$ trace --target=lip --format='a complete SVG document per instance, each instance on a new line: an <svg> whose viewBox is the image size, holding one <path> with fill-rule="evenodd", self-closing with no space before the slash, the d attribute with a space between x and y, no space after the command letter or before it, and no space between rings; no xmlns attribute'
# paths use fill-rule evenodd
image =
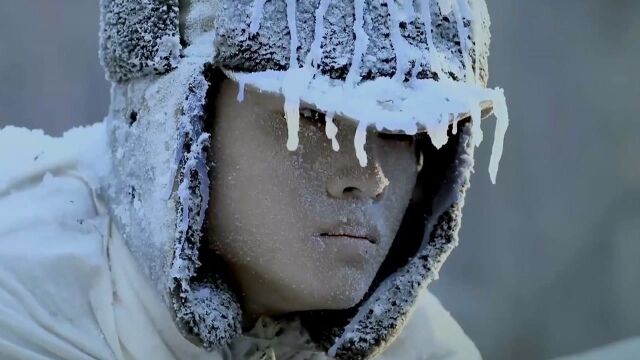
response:
<svg viewBox="0 0 640 360"><path fill-rule="evenodd" d="M323 232L317 235L321 237L332 238L347 238L359 241L366 241L372 244L377 244L377 238L368 232L364 227L356 226L336 226L332 231Z"/></svg>

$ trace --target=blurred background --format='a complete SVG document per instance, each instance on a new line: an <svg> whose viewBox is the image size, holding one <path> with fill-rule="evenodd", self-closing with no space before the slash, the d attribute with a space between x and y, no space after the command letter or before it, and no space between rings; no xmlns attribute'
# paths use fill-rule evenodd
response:
<svg viewBox="0 0 640 360"><path fill-rule="evenodd" d="M492 17L491 84L505 88L512 117L497 185L491 185L487 171L492 134L478 151L476 170L467 202L460 247L453 253L432 289L479 347L486 359L545 359L585 350L640 334L640 161L637 156L640 137L640 0L487 0ZM100 121L107 112L110 91L98 61L98 1L76 0L24 0L0 2L0 127L10 124L42 129L57 136L70 127ZM484 124L486 133L493 134L493 122Z"/></svg>

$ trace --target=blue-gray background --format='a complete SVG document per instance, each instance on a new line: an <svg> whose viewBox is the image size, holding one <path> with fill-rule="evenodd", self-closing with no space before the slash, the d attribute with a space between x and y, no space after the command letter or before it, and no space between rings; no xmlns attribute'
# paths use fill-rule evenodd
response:
<svg viewBox="0 0 640 360"><path fill-rule="evenodd" d="M497 186L490 185L487 169L492 134L478 151L476 171L467 203L460 247L454 252L432 289L463 326L487 359L543 359L579 351L640 334L640 162L637 155L640 143L640 71L640 0L487 0L493 21L493 41L491 61L491 83L506 88L512 123L506 138L505 151ZM10 124L40 128L55 135L72 126L100 121L107 111L109 91L97 59L98 1L76 0L7 0L0 2L0 127Z"/></svg>

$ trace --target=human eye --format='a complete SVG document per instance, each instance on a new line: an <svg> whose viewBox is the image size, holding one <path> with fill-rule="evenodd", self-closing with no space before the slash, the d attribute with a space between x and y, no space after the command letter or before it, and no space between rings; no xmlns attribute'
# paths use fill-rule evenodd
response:
<svg viewBox="0 0 640 360"><path fill-rule="evenodd" d="M320 129L323 127L326 121L324 113L311 109L301 109L300 114L300 118L302 122L310 125Z"/></svg>

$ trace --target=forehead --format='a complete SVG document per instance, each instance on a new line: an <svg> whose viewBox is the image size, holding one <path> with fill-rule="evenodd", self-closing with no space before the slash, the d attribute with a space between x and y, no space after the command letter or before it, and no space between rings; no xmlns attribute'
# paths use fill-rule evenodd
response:
<svg viewBox="0 0 640 360"><path fill-rule="evenodd" d="M225 78L220 85L220 92L218 98L218 105L220 105L234 109L249 109L262 110L272 112L283 112L284 106L284 98L281 94L266 92L250 87L245 87L230 79Z"/></svg>
<svg viewBox="0 0 640 360"><path fill-rule="evenodd" d="M218 107L223 106L226 113L243 114L254 114L258 116L267 116L276 114L283 117L285 116L285 98L282 94L264 91L248 86L244 87L240 84L231 79L225 78L221 85L220 92L218 98ZM299 107L299 111L300 115L305 117L326 116L326 112L310 104L302 102ZM339 114L331 114L331 118L343 128L357 127L359 121Z"/></svg>

